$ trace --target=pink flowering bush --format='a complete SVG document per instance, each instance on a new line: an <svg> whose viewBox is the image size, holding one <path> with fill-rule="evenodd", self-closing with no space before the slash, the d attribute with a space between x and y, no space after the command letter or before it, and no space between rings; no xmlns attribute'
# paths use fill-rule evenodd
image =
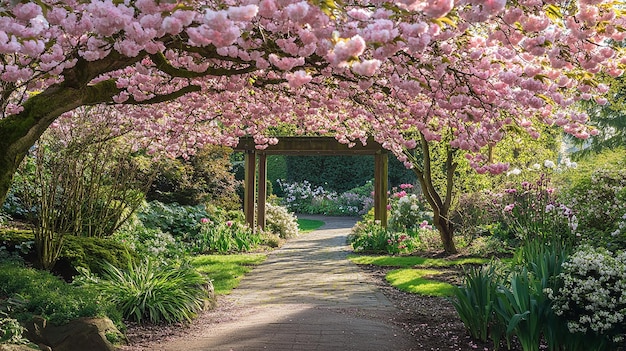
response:
<svg viewBox="0 0 626 351"><path fill-rule="evenodd" d="M409 231L415 232L424 227L424 221L428 222L432 222L432 212L428 210L428 206L422 196L415 192L413 184L400 184L398 188L393 188L390 194L388 210L389 216L389 228L396 231L410 232Z"/></svg>

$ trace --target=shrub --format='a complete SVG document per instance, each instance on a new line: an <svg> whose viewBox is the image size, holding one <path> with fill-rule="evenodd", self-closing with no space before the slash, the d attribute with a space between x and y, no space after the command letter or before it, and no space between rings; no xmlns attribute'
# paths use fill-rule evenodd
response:
<svg viewBox="0 0 626 351"><path fill-rule="evenodd" d="M558 289L549 289L549 295L554 299L553 310L566 321L569 332L582 336L577 339L584 340L587 349L604 350L614 349L626 339L626 252L615 254L603 248L594 248L590 246L583 246L570 256L569 260L563 263L563 271L560 275L563 285Z"/></svg>
<svg viewBox="0 0 626 351"><path fill-rule="evenodd" d="M85 287L100 293L120 310L125 319L141 323L147 319L152 323L159 323L163 322L172 323L191 320L204 307L209 281L192 267L186 264L178 266L170 265L158 265L153 260L147 259L137 264L130 264L127 270L122 270L107 263L101 278L96 277L86 272L82 282Z"/></svg>
<svg viewBox="0 0 626 351"><path fill-rule="evenodd" d="M159 228L147 228L141 222L137 222L132 225L126 226L116 233L112 239L121 244L128 247L135 252L138 257L151 257L160 262L176 261L185 258L187 248L182 242L175 239L171 234L164 232ZM128 267L128 264L117 264L116 260L106 261L119 268L123 268ZM93 270L89 269L93 272L99 273L101 270Z"/></svg>
<svg viewBox="0 0 626 351"><path fill-rule="evenodd" d="M575 181L564 192L563 198L576 212L581 230L579 231L585 241L592 245L609 247L614 250L626 249L626 169L600 168L588 174L580 174L580 178Z"/></svg>
<svg viewBox="0 0 626 351"><path fill-rule="evenodd" d="M167 158L161 160L154 165L156 172L156 177L147 195L148 199L168 203L174 203L191 206L209 203L227 209L236 209L240 207L240 200L236 192L242 182L235 180L234 174L230 172L231 166L230 157L232 150L226 147L209 145L199 151L187 160L182 158L172 159Z"/></svg>
<svg viewBox="0 0 626 351"><path fill-rule="evenodd" d="M432 212L427 211L425 202L421 196L416 194L412 194L413 185L409 184L401 184L399 192L397 188L393 188L389 201L390 205L389 226L392 229L398 231L414 231L418 230L424 221L428 222L432 221Z"/></svg>
<svg viewBox="0 0 626 351"><path fill-rule="evenodd" d="M12 317L24 322L28 320L34 315L40 315L53 324L60 325L77 318L82 317L107 316L115 322L120 322L120 317L107 299L100 296L95 290L70 285L48 272L27 268L14 263L0 263L0 295L22 302L13 310Z"/></svg>
<svg viewBox="0 0 626 351"><path fill-rule="evenodd" d="M94 272L102 272L103 262L108 262L117 267L126 267L132 261L137 259L137 255L130 249L128 245L113 240L94 237L88 237L66 236L64 244L60 255L58 264L66 262L74 268L82 267Z"/></svg>
<svg viewBox="0 0 626 351"><path fill-rule="evenodd" d="M266 203L266 225L265 229L279 236L280 238L285 239L296 237L299 233L299 229L296 217L288 211L286 207L270 204L272 203Z"/></svg>
<svg viewBox="0 0 626 351"><path fill-rule="evenodd" d="M377 253L400 254L413 252L417 244L417 239L405 233L394 232L382 227L378 221L365 221L356 223L347 239L355 252Z"/></svg>
<svg viewBox="0 0 626 351"><path fill-rule="evenodd" d="M178 238L182 238L186 236L193 236L198 234L200 230L200 222L202 218L212 218L204 205L190 206L182 206L176 203L165 204L158 201L151 201L143 206L137 214L138 218L146 228L153 229L157 228Z"/></svg>

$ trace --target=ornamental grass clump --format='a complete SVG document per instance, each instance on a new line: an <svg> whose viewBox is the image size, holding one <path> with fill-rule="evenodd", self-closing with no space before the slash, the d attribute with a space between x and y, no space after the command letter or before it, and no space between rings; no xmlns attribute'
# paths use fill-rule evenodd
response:
<svg viewBox="0 0 626 351"><path fill-rule="evenodd" d="M562 281L562 286L557 290L547 290L548 295L554 302L552 308L555 314L561 317L565 321L574 341L578 346L580 350L613 350L624 343L626 336L626 252L612 253L604 248L596 248L589 246L582 246L570 256L569 260L562 264L562 273L558 276Z"/></svg>
<svg viewBox="0 0 626 351"><path fill-rule="evenodd" d="M104 271L101 277L94 276L87 272L83 272L83 284L99 292L117 307L123 315L124 319L140 323L147 321L154 323L173 323L191 320L200 311L204 308L208 293L209 280L186 263L178 266L170 265L159 265L149 258L137 264L130 264L126 271L108 264L104 264Z"/></svg>

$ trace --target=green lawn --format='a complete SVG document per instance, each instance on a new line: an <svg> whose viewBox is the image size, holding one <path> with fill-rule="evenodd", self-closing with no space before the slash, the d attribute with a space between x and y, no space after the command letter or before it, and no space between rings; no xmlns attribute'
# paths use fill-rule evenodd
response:
<svg viewBox="0 0 626 351"><path fill-rule="evenodd" d="M264 254L237 254L235 255L203 255L194 257L191 262L193 266L197 268L200 272L204 273L212 279L216 295L220 295L229 294L232 289L236 287L243 276L268 257Z"/></svg>
<svg viewBox="0 0 626 351"><path fill-rule="evenodd" d="M325 222L318 220L303 219L299 219L297 220L299 228L299 229L301 233L305 233L310 232L316 229L317 229L325 224Z"/></svg>
<svg viewBox="0 0 626 351"><path fill-rule="evenodd" d="M404 268L391 271L386 275L386 280L393 286L400 290L412 293L429 296L452 296L454 287L451 284L431 279L429 277L444 273L440 270L418 269Z"/></svg>
<svg viewBox="0 0 626 351"><path fill-rule="evenodd" d="M418 267L422 268L447 267L459 265L476 264L485 264L489 263L490 259L484 258L463 258L450 260L442 258L427 258L416 256L380 256L358 255L350 255L348 259L357 264L365 264L389 267Z"/></svg>
<svg viewBox="0 0 626 351"><path fill-rule="evenodd" d="M454 288L451 284L432 279L432 277L442 273L445 271L426 268L442 268L463 265L474 264L486 264L490 262L490 259L484 258L462 258L458 259L428 258L416 256L379 256L357 255L350 255L348 259L357 264L364 264L388 267L402 267L399 269L393 270L387 273L386 278L389 284L403 291L422 295L433 296L451 296Z"/></svg>

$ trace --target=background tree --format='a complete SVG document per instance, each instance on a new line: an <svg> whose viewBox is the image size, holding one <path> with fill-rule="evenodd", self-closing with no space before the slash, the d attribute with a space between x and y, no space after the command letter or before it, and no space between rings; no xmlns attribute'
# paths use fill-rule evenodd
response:
<svg viewBox="0 0 626 351"><path fill-rule="evenodd" d="M608 149L613 149L626 146L626 79L622 76L616 78L606 78L606 83L610 88L605 98L596 99L591 99L582 102L582 108L586 110L591 117L590 124L597 128L599 133L587 140L578 140L570 137L569 141L573 142L579 150L574 153L576 157L583 157L592 153L598 153Z"/></svg>
<svg viewBox="0 0 626 351"><path fill-rule="evenodd" d="M222 208L229 210L239 209L241 207L240 200L237 194L237 189L241 186L241 182L236 180L234 175L231 171L232 166L230 161L231 149L223 147L208 145L187 160L180 158L173 159L169 158L164 158L157 161L155 178L147 194L147 201L156 200L166 203L178 203L182 205L194 205L210 203Z"/></svg>

